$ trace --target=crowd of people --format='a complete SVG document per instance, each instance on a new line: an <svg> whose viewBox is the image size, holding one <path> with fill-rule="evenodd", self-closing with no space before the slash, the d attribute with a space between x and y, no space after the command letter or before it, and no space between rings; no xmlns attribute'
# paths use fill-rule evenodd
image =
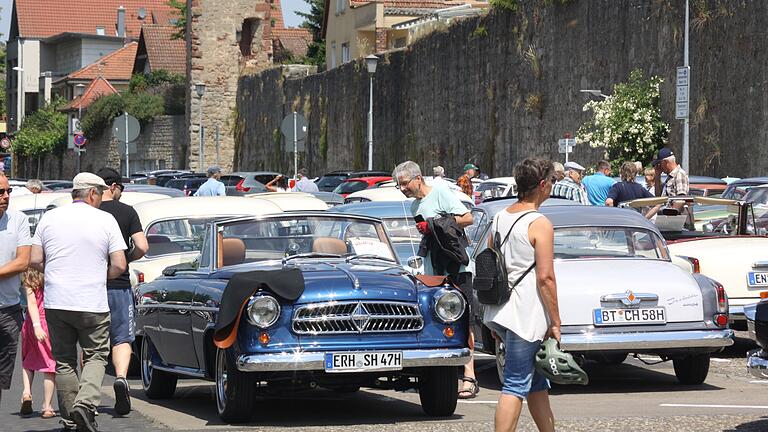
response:
<svg viewBox="0 0 768 432"><path fill-rule="evenodd" d="M36 371L44 375L44 393L40 411L43 418L57 417L52 405L54 387L57 394L59 412L64 430L97 431L96 410L101 400L101 387L110 350L116 374L114 385L116 414L127 415L131 409L127 374L134 337L134 302L127 271L127 263L140 258L146 253L148 245L136 211L119 201L124 188L120 174L112 168L105 168L95 173L79 173L73 180L72 196L74 204L50 210L37 226L34 236L30 236L27 218L22 212L8 210L11 190L7 177L0 174L0 336L4 349L0 351L0 391L9 389L13 375L19 337L21 341L23 390L20 408L21 415L30 415L34 409L31 387ZM20 290L26 300L26 313L21 309Z"/></svg>

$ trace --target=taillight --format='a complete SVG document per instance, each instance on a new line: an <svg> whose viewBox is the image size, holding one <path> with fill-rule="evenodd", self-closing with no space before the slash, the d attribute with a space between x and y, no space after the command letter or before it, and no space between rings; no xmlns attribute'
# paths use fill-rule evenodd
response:
<svg viewBox="0 0 768 432"><path fill-rule="evenodd" d="M716 325L720 327L724 327L727 326L728 322L728 316L725 314L718 314L714 316L713 320Z"/></svg>
<svg viewBox="0 0 768 432"><path fill-rule="evenodd" d="M700 263L698 259L697 258L689 257L684 257L686 260L690 262L693 268L693 273L700 273Z"/></svg>
<svg viewBox="0 0 768 432"><path fill-rule="evenodd" d="M717 303L718 312L723 313L728 313L728 300L724 288L721 284L717 283L716 286L718 305Z"/></svg>
<svg viewBox="0 0 768 432"><path fill-rule="evenodd" d="M236 186L236 190L240 192L248 192L250 191L250 187L244 187L244 185L245 179L241 179L237 184Z"/></svg>
<svg viewBox="0 0 768 432"><path fill-rule="evenodd" d="M138 283L144 283L145 279L144 273L143 272L139 272L137 275L137 279Z"/></svg>

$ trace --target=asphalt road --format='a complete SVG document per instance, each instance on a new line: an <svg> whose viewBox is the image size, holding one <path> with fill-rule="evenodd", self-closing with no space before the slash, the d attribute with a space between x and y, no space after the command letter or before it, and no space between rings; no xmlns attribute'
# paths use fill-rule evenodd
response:
<svg viewBox="0 0 768 432"><path fill-rule="evenodd" d="M754 381L745 370L744 354L753 344L740 338L737 345L713 358L709 377L703 386L684 386L677 383L671 363L647 365L632 357L620 365L610 366L589 362L585 365L591 381L587 387L555 386L551 398L560 431L664 431L768 431L768 382ZM181 381L174 399L150 402L144 397L139 380L132 381L134 411L126 418L115 417L111 407L111 376L104 381L104 397L98 420L103 431L163 431L168 430L205 431L278 431L287 427L299 431L485 431L490 430L499 392L493 359L485 356L477 361L482 390L475 400L460 401L455 415L450 418L429 418L422 413L416 393L401 393L363 390L355 394L343 395L320 390L261 401L254 408L255 416L250 424L237 426L222 424L216 413L213 387L210 383L194 380ZM18 416L18 401L20 397L20 375L17 374L12 391L4 392L0 415L0 431L58 431L56 421L33 418L23 419ZM520 430L536 430L525 410ZM41 385L36 383L36 403L40 396Z"/></svg>

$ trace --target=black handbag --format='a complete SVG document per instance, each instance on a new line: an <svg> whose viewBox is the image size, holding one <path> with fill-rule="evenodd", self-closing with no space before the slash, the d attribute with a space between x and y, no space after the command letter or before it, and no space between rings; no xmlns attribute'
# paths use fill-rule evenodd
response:
<svg viewBox="0 0 768 432"><path fill-rule="evenodd" d="M508 280L508 275L504 256L501 250L502 245L506 242L511 234L514 227L520 220L528 214L534 212L527 212L521 216L516 220L503 240L499 241L500 237L498 231L494 235L493 245L480 252L475 260L475 270L473 280L473 287L476 291L478 300L481 304L492 305L500 305L506 303L509 299L513 290L528 274L535 266L535 260L526 270L510 287Z"/></svg>

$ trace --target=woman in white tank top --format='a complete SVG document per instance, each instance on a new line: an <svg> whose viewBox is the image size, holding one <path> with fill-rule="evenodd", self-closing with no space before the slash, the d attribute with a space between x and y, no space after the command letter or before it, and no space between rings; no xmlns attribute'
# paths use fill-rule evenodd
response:
<svg viewBox="0 0 768 432"><path fill-rule="evenodd" d="M515 431L519 419L523 400L527 399L530 413L540 431L554 431L554 417L550 407L548 395L549 382L534 369L534 357L543 339L550 337L560 340L560 320L553 260L553 228L551 222L537 211L542 202L548 198L556 179L551 161L537 158L529 158L515 166L515 177L518 189L518 202L503 210L494 218L492 234L498 232L501 240L510 232L509 239L500 247L505 259L510 287L522 277L512 291L509 301L502 305L485 306L484 321L504 340L505 350L504 380L495 416L495 431Z"/></svg>

